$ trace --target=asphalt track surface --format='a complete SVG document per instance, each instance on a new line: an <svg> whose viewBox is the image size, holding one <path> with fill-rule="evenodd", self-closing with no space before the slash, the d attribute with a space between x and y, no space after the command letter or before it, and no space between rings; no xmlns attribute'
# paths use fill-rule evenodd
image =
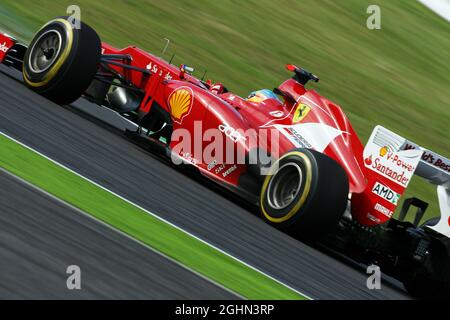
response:
<svg viewBox="0 0 450 320"><path fill-rule="evenodd" d="M12 176L0 171L0 201L1 205L0 226L0 299L234 299L238 297L135 241L96 221L64 203L62 203ZM68 290L66 283L69 276L66 272L69 265L78 265L81 271L81 290Z"/></svg>
<svg viewBox="0 0 450 320"><path fill-rule="evenodd" d="M2 67L0 75L0 130L55 160L210 243L315 299L409 299L402 286L396 281L383 282L381 290L369 290L366 286L367 276L363 270L350 263L327 255L267 225L244 208L200 182L174 169L125 138L118 129L130 126L111 112L81 99L69 107L61 107L30 91L8 71ZM68 228L67 237L83 238L86 231L79 228ZM29 225L28 233L43 237L40 241L48 241L49 234L36 232L37 225ZM86 116L86 112L111 124L106 126ZM76 224L76 220L66 214L64 224ZM142 262L142 257L136 257L132 264L136 269ZM104 245L112 249L119 244L112 241ZM22 282L18 281L16 290L21 288Z"/></svg>

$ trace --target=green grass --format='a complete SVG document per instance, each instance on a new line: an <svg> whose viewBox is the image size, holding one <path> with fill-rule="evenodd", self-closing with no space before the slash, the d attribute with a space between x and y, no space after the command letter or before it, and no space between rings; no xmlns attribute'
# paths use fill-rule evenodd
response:
<svg viewBox="0 0 450 320"><path fill-rule="evenodd" d="M305 299L304 297L262 274L181 231L158 219L107 191L97 186L7 138L0 134L0 166L18 176L102 221L122 231L136 239L175 259L190 268L219 283L237 293L249 299Z"/></svg>
<svg viewBox="0 0 450 320"><path fill-rule="evenodd" d="M185 63L196 67L200 76L205 68L213 79L223 82L235 92L244 95L256 88L273 88L289 76L283 68L285 63L294 63L303 66L320 76L322 82L310 86L343 107L364 143L375 125L381 124L398 133L449 158L450 89L450 24L414 0L275 0L196 0L186 1L166 0L162 1L138 0L60 0L2 0L0 7L0 24L28 40L37 28L46 21L56 16L65 14L65 8L70 4L79 4L82 10L82 19L94 27L104 40L119 47L134 44L154 53L160 53L166 36L173 41L167 56L176 53L175 63ZM406 195L415 195L432 202L427 216L436 215L435 188L416 178ZM373 31L366 29L366 10L369 4L379 4L382 11L382 29Z"/></svg>

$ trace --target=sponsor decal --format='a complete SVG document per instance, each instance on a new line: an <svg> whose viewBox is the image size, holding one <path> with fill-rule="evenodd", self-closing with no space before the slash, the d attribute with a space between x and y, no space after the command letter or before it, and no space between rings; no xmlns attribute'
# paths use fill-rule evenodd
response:
<svg viewBox="0 0 450 320"><path fill-rule="evenodd" d="M180 87L171 93L168 100L168 104L170 108L171 115L174 121L181 124L184 118L191 112L193 101L193 93L191 88L187 87Z"/></svg>
<svg viewBox="0 0 450 320"><path fill-rule="evenodd" d="M0 51L6 53L7 53L10 48L6 45L6 42L2 43L4 44L0 44Z"/></svg>
<svg viewBox="0 0 450 320"><path fill-rule="evenodd" d="M401 195L393 191L393 190L386 186L378 182L376 182L372 190L373 193L386 200L395 205L397 205Z"/></svg>
<svg viewBox="0 0 450 320"><path fill-rule="evenodd" d="M223 168L224 170L226 166L224 165L226 164L220 164L215 170L215 174L218 174L223 171Z"/></svg>
<svg viewBox="0 0 450 320"><path fill-rule="evenodd" d="M284 112L282 111L273 111L269 113L272 117L277 118L282 118L284 116Z"/></svg>
<svg viewBox="0 0 450 320"><path fill-rule="evenodd" d="M392 217L393 212L382 205L378 203L376 203L376 205L374 207L375 210L381 213L387 217L390 218Z"/></svg>
<svg viewBox="0 0 450 320"><path fill-rule="evenodd" d="M370 157L366 158L365 161L366 166L370 168L374 171L405 187L407 186L410 180L411 176L405 175L405 170L401 170L401 169L389 163L382 161L383 158L377 157L373 160L371 155Z"/></svg>
<svg viewBox="0 0 450 320"><path fill-rule="evenodd" d="M422 156L422 161L426 162L448 173L450 173L450 160L444 158L435 153L425 150ZM406 150L415 150L418 148L415 146L410 144L406 144L404 148Z"/></svg>
<svg viewBox="0 0 450 320"><path fill-rule="evenodd" d="M225 178L226 177L237 169L237 166L235 165L233 165L224 172L223 172L222 176Z"/></svg>
<svg viewBox="0 0 450 320"><path fill-rule="evenodd" d="M391 131L378 125L372 133L368 142L364 149L364 163L367 168L387 178L405 188L407 187L417 167L423 152L420 150L402 150L400 149L405 141L405 139Z"/></svg>
<svg viewBox="0 0 450 320"><path fill-rule="evenodd" d="M293 128L288 128L286 129L291 135L291 137L295 142L297 144L303 148L307 148L312 149L312 145L299 133Z"/></svg>
<svg viewBox="0 0 450 320"><path fill-rule="evenodd" d="M384 148L381 148L379 153L381 157L386 159L393 164L399 168L411 172L415 170L415 167L405 159L404 159L397 153L388 151L387 147L382 147Z"/></svg>
<svg viewBox="0 0 450 320"><path fill-rule="evenodd" d="M156 64L153 64L151 61L145 68L154 74L158 74L161 78L164 75L164 78L164 79L168 81L173 79L173 77L171 73L167 71L165 75L164 74L166 72L165 71Z"/></svg>
<svg viewBox="0 0 450 320"><path fill-rule="evenodd" d="M180 154L183 159L189 163L193 165L197 165L198 163L198 161L190 154L192 153L186 152Z"/></svg>
<svg viewBox="0 0 450 320"><path fill-rule="evenodd" d="M300 122L307 116L311 109L308 105L304 104L299 104L299 105L295 111L293 118L293 123L297 123Z"/></svg>
<svg viewBox="0 0 450 320"><path fill-rule="evenodd" d="M401 151L395 152L389 151L389 149L385 147L380 148L373 144L369 143L364 151L365 157L364 162L366 166L372 170L406 188L415 171L419 160L420 160L421 152L415 152ZM365 155L369 153L369 156Z"/></svg>
<svg viewBox="0 0 450 320"><path fill-rule="evenodd" d="M437 167L441 169L450 173L450 163L438 158L433 164Z"/></svg>
<svg viewBox="0 0 450 320"><path fill-rule="evenodd" d="M218 164L217 160L213 160L207 167L208 171L210 171L214 169L215 174L220 174L223 170L222 176L225 178L226 177L237 169L237 166L235 165L230 166L227 170L223 171L227 166L224 164Z"/></svg>
<svg viewBox="0 0 450 320"><path fill-rule="evenodd" d="M387 154L389 150L387 146L383 146L385 147L380 148L380 152L379 153L381 157L383 157Z"/></svg>
<svg viewBox="0 0 450 320"><path fill-rule="evenodd" d="M217 164L217 160L213 160L212 162L208 164L207 169L209 171L210 171L214 168L215 168Z"/></svg>
<svg viewBox="0 0 450 320"><path fill-rule="evenodd" d="M222 124L220 125L219 125L218 129L234 142L236 143L242 140L242 141L246 141L246 137L241 133L237 130L227 125L223 124Z"/></svg>
<svg viewBox="0 0 450 320"><path fill-rule="evenodd" d="M158 65L154 64L154 66L152 62L150 62L146 67L146 69L150 71L155 74L158 72Z"/></svg>
<svg viewBox="0 0 450 320"><path fill-rule="evenodd" d="M323 152L334 139L345 132L322 123L300 123L293 125L273 125L285 136L286 136L295 147L313 149L319 152Z"/></svg>

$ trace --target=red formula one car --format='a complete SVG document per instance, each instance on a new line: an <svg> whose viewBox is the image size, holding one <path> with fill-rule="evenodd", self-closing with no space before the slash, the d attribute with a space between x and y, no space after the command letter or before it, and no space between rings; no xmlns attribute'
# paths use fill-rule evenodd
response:
<svg viewBox="0 0 450 320"><path fill-rule="evenodd" d="M28 47L5 34L0 34L0 62L22 71L25 86L59 104L69 104L82 96L89 100L112 109L139 125L135 136L146 137L148 143L158 146L173 161L191 164L204 176L231 190L247 201L259 207L263 219L273 226L309 240L324 243L359 261L378 264L384 272L400 279L411 293L420 296L434 295L442 297L450 291L450 160L415 144L381 126L376 126L365 148L342 109L316 92L305 88L308 81L319 81L316 76L294 65L286 66L293 76L273 90L258 90L245 99L230 92L221 84L200 80L192 76L192 69L183 65L179 67L133 46L121 50L101 42L96 32L83 22L78 29L66 18L56 18L39 30ZM436 185L441 216L419 226L427 205L424 201L414 198L404 200L399 220L391 218L414 173ZM404 220L411 206L418 207L413 224Z"/></svg>

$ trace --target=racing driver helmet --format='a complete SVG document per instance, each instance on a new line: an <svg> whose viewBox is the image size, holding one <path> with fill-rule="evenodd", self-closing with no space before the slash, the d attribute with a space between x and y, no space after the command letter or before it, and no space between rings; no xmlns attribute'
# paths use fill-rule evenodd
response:
<svg viewBox="0 0 450 320"><path fill-rule="evenodd" d="M262 89L253 92L248 96L246 100L250 102L259 103L264 101L268 99L274 99L282 103L282 102L276 94L272 91L268 89Z"/></svg>

